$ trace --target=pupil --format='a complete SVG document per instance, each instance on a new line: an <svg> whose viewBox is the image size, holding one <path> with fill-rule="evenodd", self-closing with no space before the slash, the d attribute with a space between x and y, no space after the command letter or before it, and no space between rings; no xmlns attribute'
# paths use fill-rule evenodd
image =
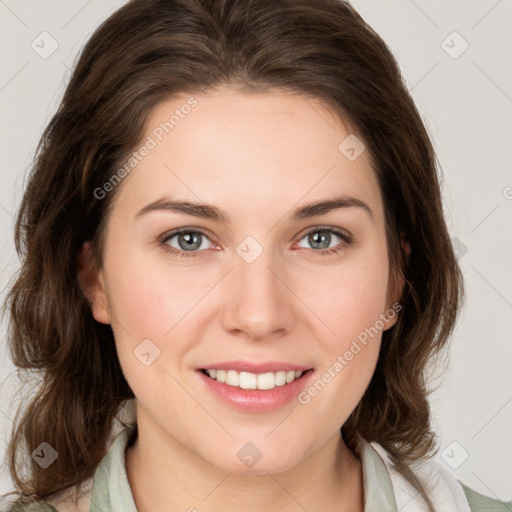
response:
<svg viewBox="0 0 512 512"><path fill-rule="evenodd" d="M200 235L196 233L185 233L180 236L180 246L186 250L196 249L200 247ZM183 240L186 242L185 246L182 246L181 242Z"/></svg>
<svg viewBox="0 0 512 512"><path fill-rule="evenodd" d="M329 246L330 238L330 233L329 233L325 231L321 231L309 236L311 245L314 247L321 249L327 248ZM321 246L319 248L317 244ZM322 242L327 242L326 244Z"/></svg>

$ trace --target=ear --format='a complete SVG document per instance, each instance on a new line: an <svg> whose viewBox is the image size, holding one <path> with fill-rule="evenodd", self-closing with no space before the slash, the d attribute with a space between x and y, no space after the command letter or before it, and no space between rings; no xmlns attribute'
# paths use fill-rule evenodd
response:
<svg viewBox="0 0 512 512"><path fill-rule="evenodd" d="M106 292L105 284L102 271L97 271L89 240L83 244L77 255L77 275L79 284L85 297L90 304L92 315L99 323L110 324L111 320Z"/></svg>
<svg viewBox="0 0 512 512"><path fill-rule="evenodd" d="M384 316L386 317L384 320L385 326L383 330L386 330L392 327L398 321L398 313L402 308L401 304L405 283L404 277L398 268L396 269L390 269L388 293L387 300L388 308ZM411 250L409 242L405 238L404 233L400 233L400 242L405 264L408 262Z"/></svg>

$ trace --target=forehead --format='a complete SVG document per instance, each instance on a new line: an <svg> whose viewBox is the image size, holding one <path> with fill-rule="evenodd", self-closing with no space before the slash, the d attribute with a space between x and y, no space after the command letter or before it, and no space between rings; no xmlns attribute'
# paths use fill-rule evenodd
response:
<svg viewBox="0 0 512 512"><path fill-rule="evenodd" d="M231 208L235 214L264 217L266 213L335 195L344 194L357 197L379 211L382 207L379 189L368 152L364 150L357 157L363 146L349 125L318 99L280 91L253 93L240 92L228 87L223 87L198 95L184 94L158 104L148 116L141 144L135 151L145 146L150 147L138 161L122 185L118 200L127 203L132 210L167 194L181 199L221 205L226 212Z"/></svg>

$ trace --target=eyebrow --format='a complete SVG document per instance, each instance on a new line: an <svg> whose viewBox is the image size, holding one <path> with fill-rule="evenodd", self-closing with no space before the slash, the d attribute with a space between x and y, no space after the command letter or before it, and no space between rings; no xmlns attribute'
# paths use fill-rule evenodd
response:
<svg viewBox="0 0 512 512"><path fill-rule="evenodd" d="M219 222L227 222L229 218L226 212L212 205L187 201L179 201L168 198L163 198L150 203L137 212L136 218L151 212L158 211L168 211L182 213ZM292 212L291 217L294 220L300 220L326 214L335 209L355 207L360 208L368 214L372 220L374 219L372 211L368 205L360 199L350 196L342 195L330 199L320 200L310 204L298 208Z"/></svg>

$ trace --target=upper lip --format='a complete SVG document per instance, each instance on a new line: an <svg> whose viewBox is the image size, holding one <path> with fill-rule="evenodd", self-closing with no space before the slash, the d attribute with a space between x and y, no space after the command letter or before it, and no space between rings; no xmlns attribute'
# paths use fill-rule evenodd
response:
<svg viewBox="0 0 512 512"><path fill-rule="evenodd" d="M283 370L284 371L305 371L312 368L311 367L294 363L275 361L258 362L243 360L238 360L236 361L226 361L207 364L196 369L199 370L204 369L233 370L240 372L258 373L275 372Z"/></svg>

